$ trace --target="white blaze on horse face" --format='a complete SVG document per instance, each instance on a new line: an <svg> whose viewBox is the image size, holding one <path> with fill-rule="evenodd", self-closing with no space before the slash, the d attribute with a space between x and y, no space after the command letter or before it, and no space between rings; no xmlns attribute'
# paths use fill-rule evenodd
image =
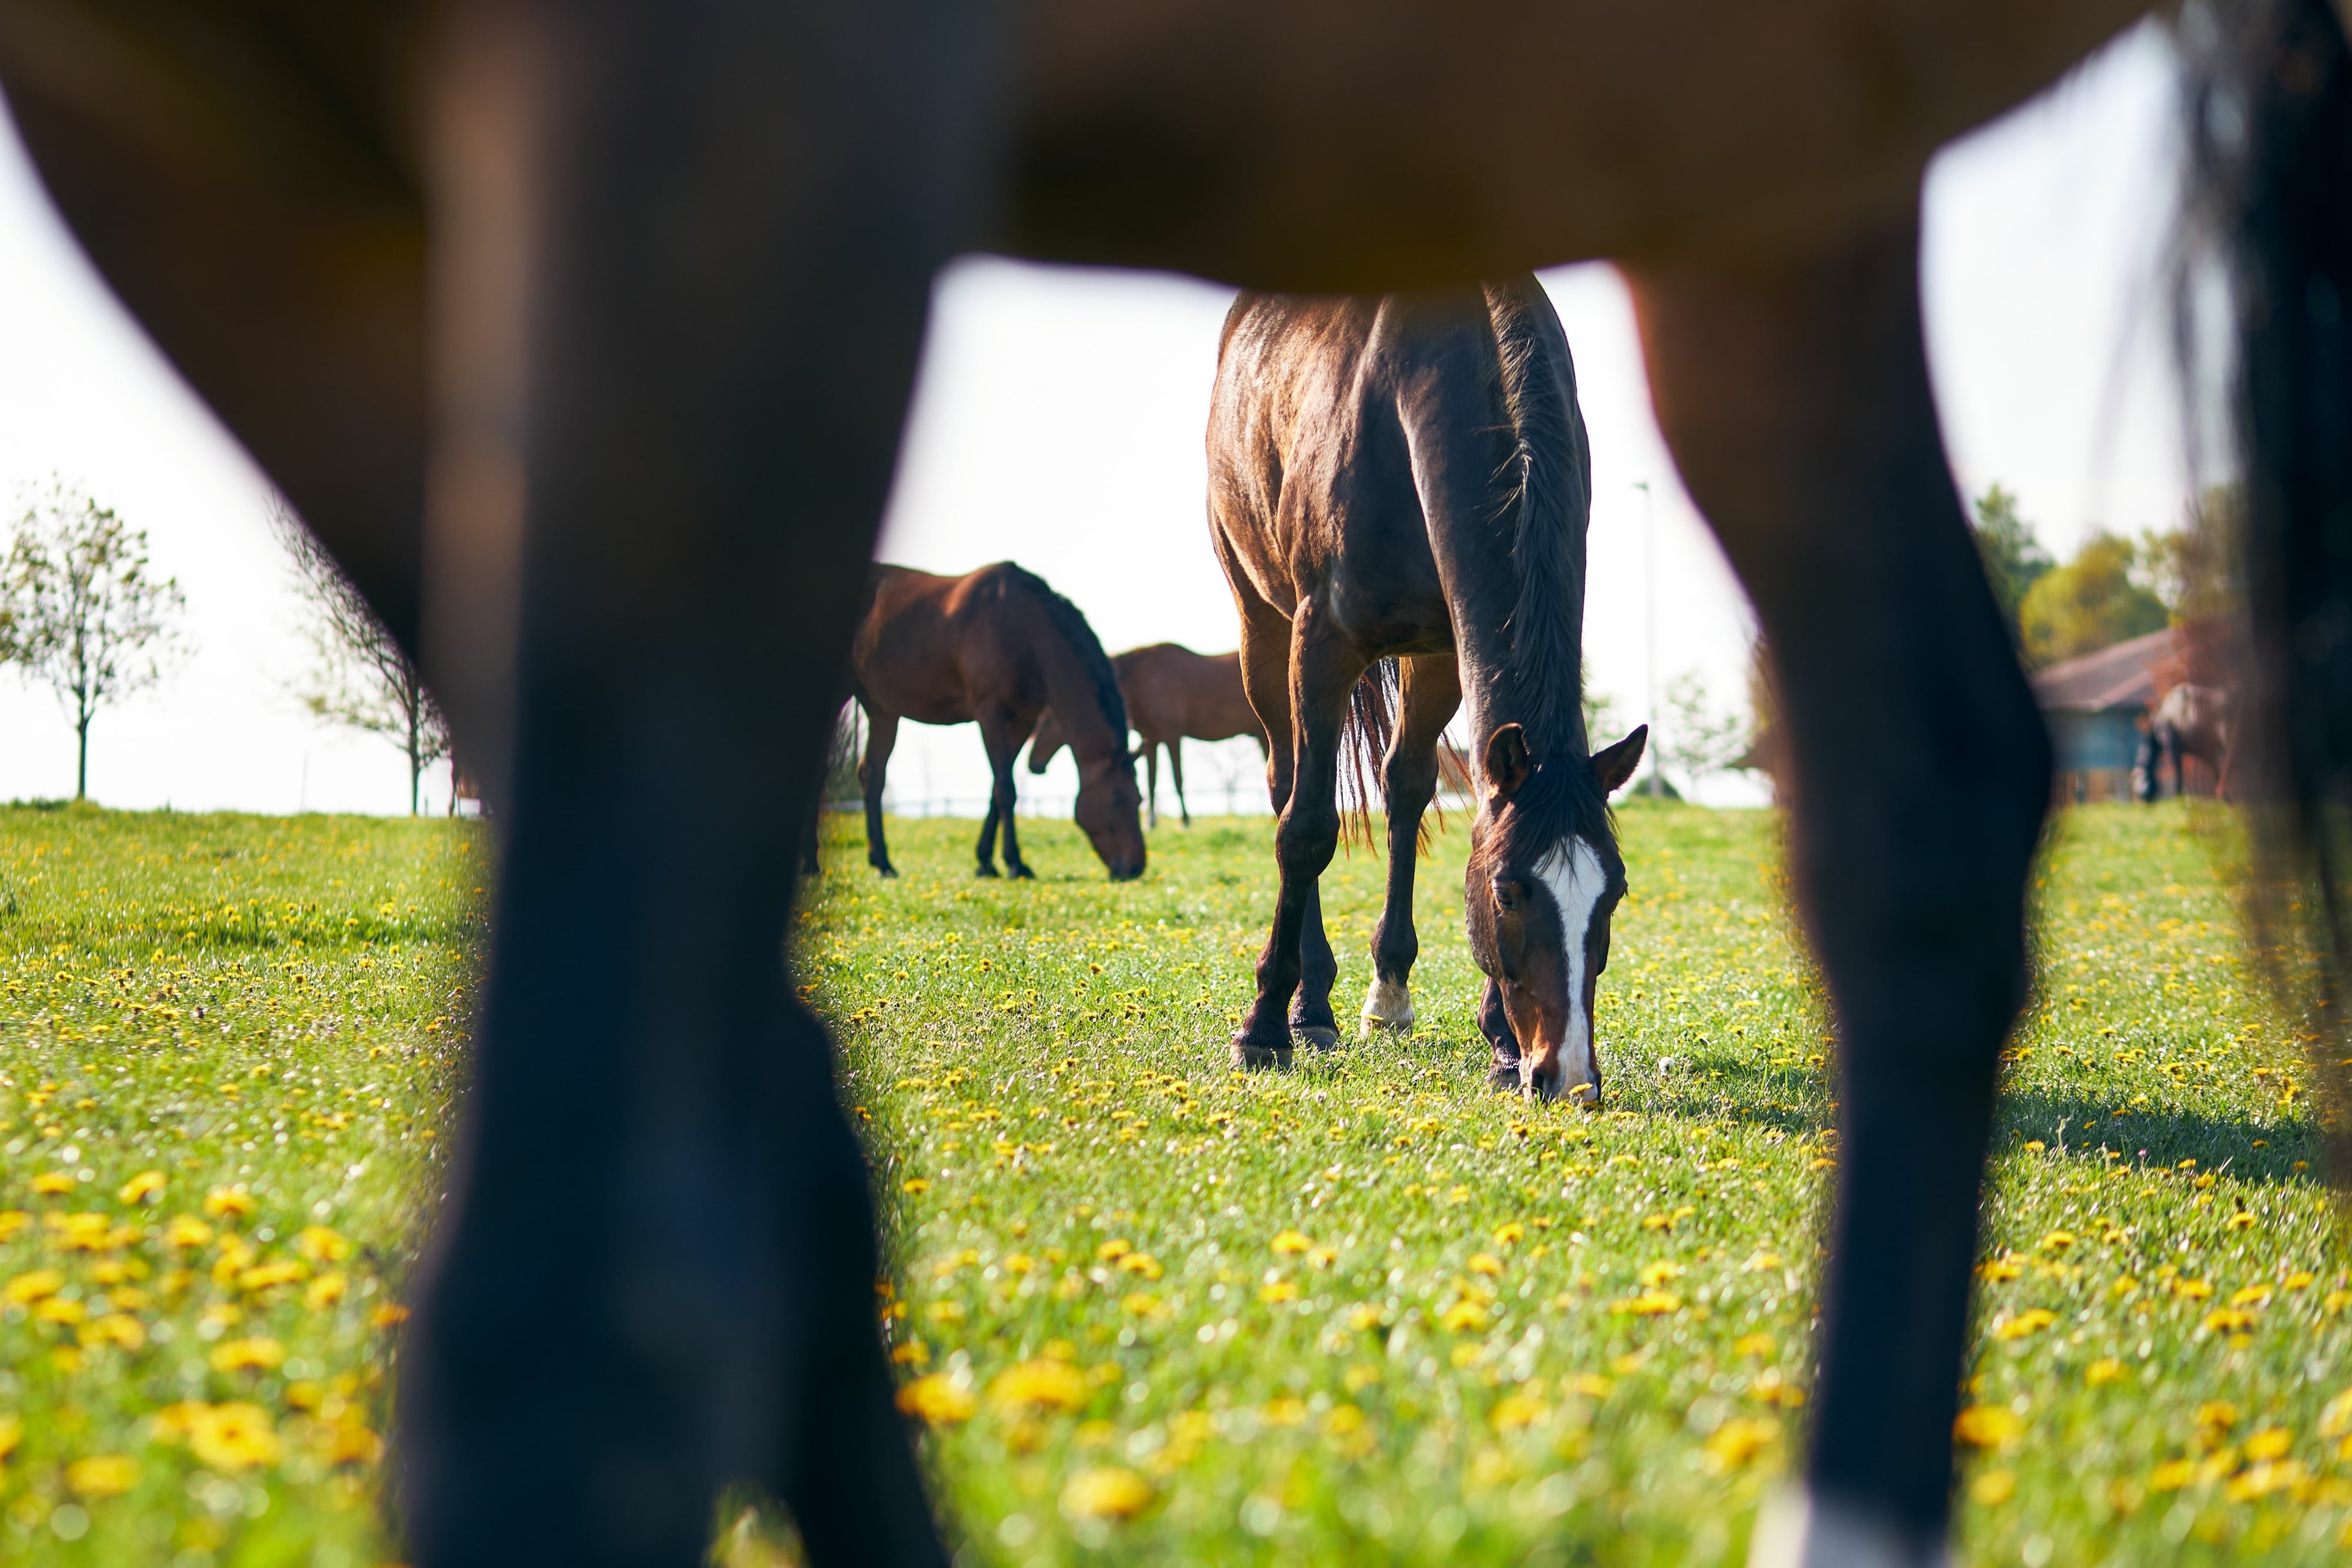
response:
<svg viewBox="0 0 2352 1568"><path fill-rule="evenodd" d="M1565 977L1570 1023L1561 1050L1568 1092L1600 1083L1591 1020L1587 1010L1586 997L1590 926L1607 887L1607 874L1596 852L1582 838L1563 839L1536 867L1537 876L1555 902L1562 940L1561 970Z"/></svg>

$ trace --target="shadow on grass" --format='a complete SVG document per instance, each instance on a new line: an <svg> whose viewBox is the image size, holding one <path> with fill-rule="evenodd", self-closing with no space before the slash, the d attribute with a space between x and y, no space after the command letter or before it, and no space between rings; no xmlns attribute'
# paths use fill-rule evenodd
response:
<svg viewBox="0 0 2352 1568"><path fill-rule="evenodd" d="M2325 1180L2321 1148L2313 1124L2301 1121L2272 1124L2158 1107L2112 1113L2112 1103L2042 1091L2004 1092L1997 1114L1996 1150L2022 1137L2077 1154L2110 1149L2135 1165L2168 1170L2185 1159L2195 1159L2200 1171L2222 1170L2236 1179L2269 1185L2317 1186Z"/></svg>

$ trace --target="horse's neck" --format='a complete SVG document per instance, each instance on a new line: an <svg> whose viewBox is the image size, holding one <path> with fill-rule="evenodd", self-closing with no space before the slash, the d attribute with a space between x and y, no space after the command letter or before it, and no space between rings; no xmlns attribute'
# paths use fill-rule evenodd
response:
<svg viewBox="0 0 2352 1568"><path fill-rule="evenodd" d="M1041 614L1032 646L1045 685L1047 702L1074 756L1083 763L1124 747L1125 737L1112 735L1093 678L1080 652L1070 644L1049 617Z"/></svg>
<svg viewBox="0 0 2352 1568"><path fill-rule="evenodd" d="M1580 756L1590 749L1582 721L1580 663L1574 652L1580 644L1580 607L1565 640L1570 650L1565 669L1548 672L1553 684L1565 690L1548 690L1538 673L1523 669L1513 650L1512 622L1517 612L1519 575L1512 560L1510 540L1490 528L1461 531L1473 537L1449 542L1457 566L1449 575L1449 602L1461 687L1475 738L1481 740L1505 724L1518 723L1528 727L1529 743L1544 753L1570 743ZM1461 570L1475 554L1477 570Z"/></svg>

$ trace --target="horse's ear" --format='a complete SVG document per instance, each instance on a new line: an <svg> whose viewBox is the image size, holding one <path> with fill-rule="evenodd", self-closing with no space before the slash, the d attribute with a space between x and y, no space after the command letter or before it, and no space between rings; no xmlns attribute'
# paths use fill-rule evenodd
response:
<svg viewBox="0 0 2352 1568"><path fill-rule="evenodd" d="M1483 769L1493 797L1507 800L1523 785L1532 770L1532 761L1522 726L1511 722L1499 727L1489 739L1485 749Z"/></svg>
<svg viewBox="0 0 2352 1568"><path fill-rule="evenodd" d="M1613 792L1633 778L1645 747L1647 727L1644 724L1616 743L1591 756L1589 765L1604 795Z"/></svg>

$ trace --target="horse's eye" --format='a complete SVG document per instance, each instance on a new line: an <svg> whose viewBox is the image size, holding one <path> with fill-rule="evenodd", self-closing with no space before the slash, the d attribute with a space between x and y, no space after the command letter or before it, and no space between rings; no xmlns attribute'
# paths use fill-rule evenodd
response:
<svg viewBox="0 0 2352 1568"><path fill-rule="evenodd" d="M1496 877L1492 881L1491 889L1497 908L1504 912L1514 912L1519 907L1519 891L1516 883L1501 877Z"/></svg>

